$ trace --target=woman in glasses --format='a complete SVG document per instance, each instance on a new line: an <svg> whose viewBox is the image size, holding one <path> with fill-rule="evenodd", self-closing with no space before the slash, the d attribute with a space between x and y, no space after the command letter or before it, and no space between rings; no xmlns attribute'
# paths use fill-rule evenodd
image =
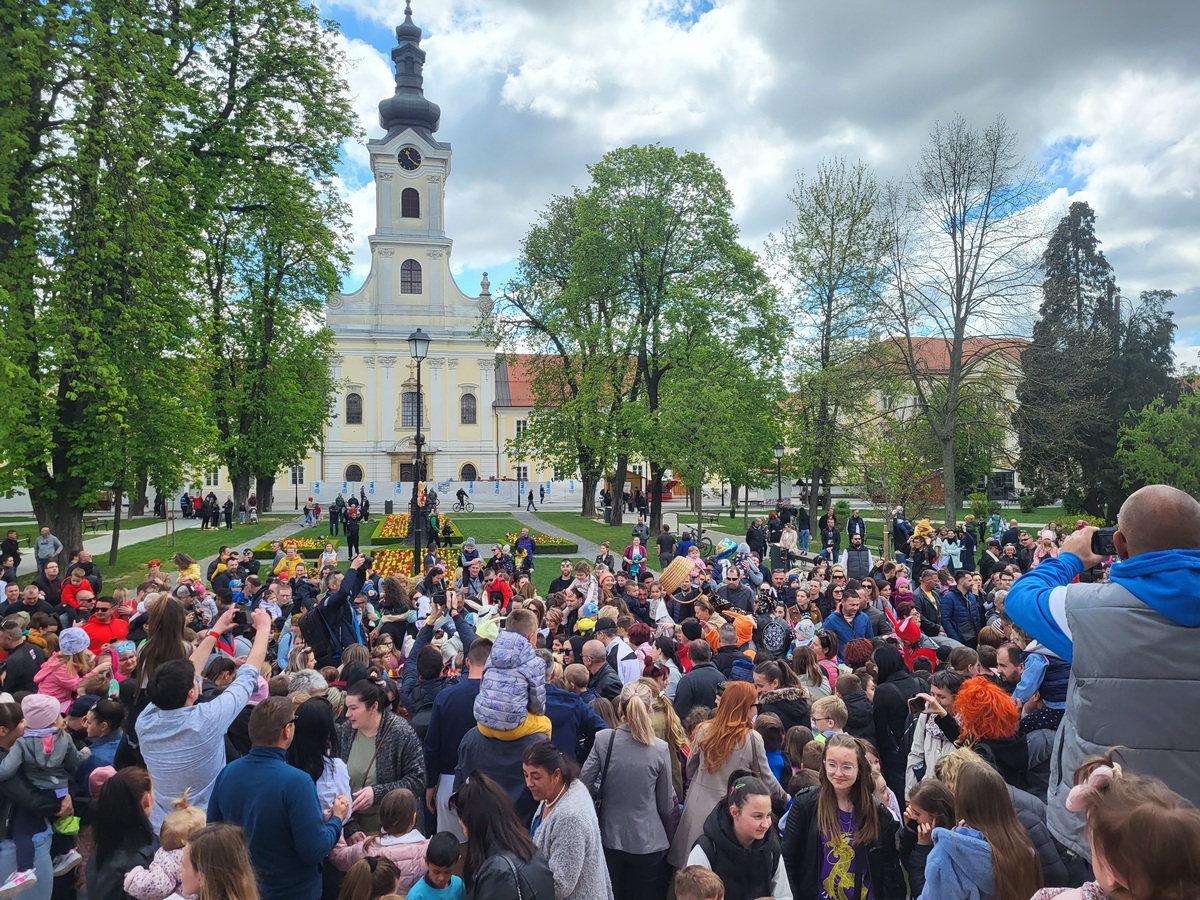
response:
<svg viewBox="0 0 1200 900"><path fill-rule="evenodd" d="M869 900L902 900L905 896L905 886L896 849L897 824L886 808L874 798L873 774L863 742L845 733L831 735L826 742L818 786L801 790L792 801L782 841L783 858L790 886L796 897L865 898Z"/></svg>

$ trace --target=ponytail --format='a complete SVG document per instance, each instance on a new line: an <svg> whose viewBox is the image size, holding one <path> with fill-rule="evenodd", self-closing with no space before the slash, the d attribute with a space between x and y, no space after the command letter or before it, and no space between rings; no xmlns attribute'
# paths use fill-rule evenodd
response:
<svg viewBox="0 0 1200 900"><path fill-rule="evenodd" d="M800 687L800 680L794 669L784 663L775 661L764 661L757 664L754 673L762 675L768 682L777 682L781 688L791 688Z"/></svg>
<svg viewBox="0 0 1200 900"><path fill-rule="evenodd" d="M653 743L655 736L649 709L655 696L639 681L624 685L617 701L617 710L621 719L629 728L630 734L637 742L648 746Z"/></svg>
<svg viewBox="0 0 1200 900"><path fill-rule="evenodd" d="M731 774L727 782L727 788L726 799L729 806L741 810L750 798L756 796L770 796L770 792L764 781L756 776L750 770L738 769Z"/></svg>
<svg viewBox="0 0 1200 900"><path fill-rule="evenodd" d="M392 861L383 857L367 856L355 863L344 876L338 896L338 900L377 900L385 895L396 893L400 878L400 871Z"/></svg>

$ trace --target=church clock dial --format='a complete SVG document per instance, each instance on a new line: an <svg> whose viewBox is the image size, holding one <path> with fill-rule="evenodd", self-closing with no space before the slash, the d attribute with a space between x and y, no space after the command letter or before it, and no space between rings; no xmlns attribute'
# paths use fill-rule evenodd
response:
<svg viewBox="0 0 1200 900"><path fill-rule="evenodd" d="M406 147L401 149L398 155L398 161L401 167L408 171L415 171L421 164L422 158L418 150L414 147Z"/></svg>

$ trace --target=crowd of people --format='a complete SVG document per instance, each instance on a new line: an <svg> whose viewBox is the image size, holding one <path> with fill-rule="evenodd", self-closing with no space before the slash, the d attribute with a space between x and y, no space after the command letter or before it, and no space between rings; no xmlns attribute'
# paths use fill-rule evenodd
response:
<svg viewBox="0 0 1200 900"><path fill-rule="evenodd" d="M1064 900L1200 898L1200 736L1186 717L1200 673L1190 640L1199 626L1200 503L1173 488L1153 485L1130 496L1111 536L1081 522L1072 530L939 529L895 515L896 553L862 556L867 527L859 515L820 517L810 557L797 512L782 504L742 542L722 540L706 560L688 534L650 544L643 520L621 554L604 545L594 560L565 559L544 598L532 586L533 556L464 541L450 570L432 564L421 577L379 576L366 554L340 559L332 543L313 561L277 542L269 560L226 546L207 570L181 553L169 573L154 559L137 589L104 591L102 574L86 552L47 561L29 587L7 584L0 628L0 823L0 894L47 898L81 892L92 900L477 898L481 900L754 900L758 898Z"/></svg>

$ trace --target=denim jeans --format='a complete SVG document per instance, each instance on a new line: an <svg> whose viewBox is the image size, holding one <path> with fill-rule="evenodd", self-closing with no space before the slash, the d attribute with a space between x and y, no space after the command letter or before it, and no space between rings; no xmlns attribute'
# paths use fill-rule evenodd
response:
<svg viewBox="0 0 1200 900"><path fill-rule="evenodd" d="M798 548L803 551L807 552L811 539L811 530L807 529L799 531L798 542Z"/></svg>
<svg viewBox="0 0 1200 900"><path fill-rule="evenodd" d="M52 893L54 881L50 850L51 833L47 831L35 838L34 845L34 865L37 876L37 883L22 894L28 900L50 900ZM6 880L16 869L16 859L15 846L11 840L2 840L0 844L0 883Z"/></svg>

